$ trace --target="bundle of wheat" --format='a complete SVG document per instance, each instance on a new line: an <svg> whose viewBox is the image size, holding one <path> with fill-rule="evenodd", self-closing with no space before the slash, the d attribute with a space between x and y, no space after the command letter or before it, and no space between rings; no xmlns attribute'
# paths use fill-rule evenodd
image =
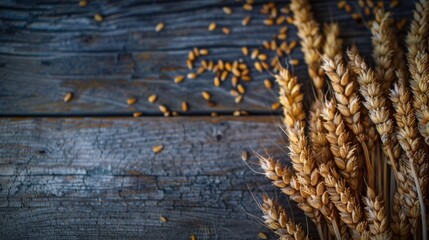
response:
<svg viewBox="0 0 429 240"><path fill-rule="evenodd" d="M280 88L279 100L283 107L283 122L288 141L292 169L269 157L258 155L262 169L275 186L295 202L316 225L320 239L326 239L331 235L339 239L407 239L412 236L416 239L427 239L426 204L429 162L427 155L429 140L429 72L428 52L429 2L425 0L417 0L410 29L406 37L406 47L405 52L393 34L391 13L385 11L381 8L374 10L375 18L370 27L372 36L374 67L370 67L360 55L355 45L347 51L348 59L343 58L338 24L325 25L323 32L312 15L309 2L305 0L292 0L290 8L294 14L294 23L297 27L305 62L317 93L310 110L308 123L298 78L284 68L275 76ZM299 225L289 220L283 207L265 195L261 207L266 225L283 239L304 239L306 235Z"/></svg>

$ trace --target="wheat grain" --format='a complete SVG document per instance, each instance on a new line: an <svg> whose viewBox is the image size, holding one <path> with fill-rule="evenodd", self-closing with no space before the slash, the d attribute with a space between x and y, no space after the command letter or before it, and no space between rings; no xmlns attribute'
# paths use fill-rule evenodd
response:
<svg viewBox="0 0 429 240"><path fill-rule="evenodd" d="M97 22L102 22L104 18L101 14L98 13L94 15L94 20Z"/></svg>
<svg viewBox="0 0 429 240"><path fill-rule="evenodd" d="M161 22L157 24L155 28L155 31L158 32L162 31L163 30L165 26L164 23Z"/></svg>
<svg viewBox="0 0 429 240"><path fill-rule="evenodd" d="M231 33L231 29L227 27L224 27L223 26L222 31L225 35L229 35Z"/></svg>
<svg viewBox="0 0 429 240"><path fill-rule="evenodd" d="M79 6L82 7L86 7L88 5L88 1L86 0L83 0L79 1Z"/></svg>
<svg viewBox="0 0 429 240"><path fill-rule="evenodd" d="M185 102L182 102L181 107L183 112L187 112L189 107L187 102L183 101Z"/></svg>
<svg viewBox="0 0 429 240"><path fill-rule="evenodd" d="M205 56L209 54L209 53L208 49L201 49L200 48L199 53L201 56Z"/></svg>
<svg viewBox="0 0 429 240"><path fill-rule="evenodd" d="M160 221L164 223L166 223L168 220L166 217L162 216L160 216Z"/></svg>
<svg viewBox="0 0 429 240"><path fill-rule="evenodd" d="M268 238L267 234L263 232L259 232L258 234L258 238L261 239L268 239Z"/></svg>
<svg viewBox="0 0 429 240"><path fill-rule="evenodd" d="M160 104L162 105L159 105L159 109L162 113L166 114L165 113L169 112L168 108L164 105Z"/></svg>
<svg viewBox="0 0 429 240"><path fill-rule="evenodd" d="M133 97L130 97L132 98L127 99L127 103L128 105L132 105L136 103L137 102L137 98Z"/></svg>
<svg viewBox="0 0 429 240"><path fill-rule="evenodd" d="M242 25L245 26L246 26L250 23L251 19L251 16L246 16L242 21Z"/></svg>
<svg viewBox="0 0 429 240"><path fill-rule="evenodd" d="M179 84L183 82L184 80L184 76L182 75L178 75L180 76L176 76L174 79L174 82L177 84Z"/></svg>
<svg viewBox="0 0 429 240"><path fill-rule="evenodd" d="M165 147L161 144L159 145L157 145L152 147L152 151L157 154L158 153L160 153L164 148Z"/></svg>
<svg viewBox="0 0 429 240"><path fill-rule="evenodd" d="M265 78L264 83L265 88L270 89L272 89L272 82L268 79L266 79Z"/></svg>
<svg viewBox="0 0 429 240"><path fill-rule="evenodd" d="M196 79L197 78L197 74L195 73L188 73L187 76L188 79Z"/></svg>
<svg viewBox="0 0 429 240"><path fill-rule="evenodd" d="M68 102L70 102L73 98L73 93L71 92L67 92L64 96L63 101L67 103Z"/></svg>
<svg viewBox="0 0 429 240"><path fill-rule="evenodd" d="M148 97L148 102L152 103L156 102L158 97L157 96L156 94L153 94Z"/></svg>
<svg viewBox="0 0 429 240"><path fill-rule="evenodd" d="M223 12L228 15L231 15L232 13L232 9L229 7L225 7L227 6L223 7Z"/></svg>
<svg viewBox="0 0 429 240"><path fill-rule="evenodd" d="M208 31L214 31L215 30L217 26L215 22L214 22L210 23L210 24L208 28Z"/></svg>
<svg viewBox="0 0 429 240"><path fill-rule="evenodd" d="M247 11L249 11L253 10L253 6L251 4L247 3L243 5L243 9Z"/></svg>
<svg viewBox="0 0 429 240"><path fill-rule="evenodd" d="M278 235L280 236L280 239L294 239L299 240L304 239L308 239L304 231L301 226L294 223L287 215L286 211L278 204L271 199L267 195L263 195L263 202L261 206L261 210L263 211L264 215L265 224Z"/></svg>

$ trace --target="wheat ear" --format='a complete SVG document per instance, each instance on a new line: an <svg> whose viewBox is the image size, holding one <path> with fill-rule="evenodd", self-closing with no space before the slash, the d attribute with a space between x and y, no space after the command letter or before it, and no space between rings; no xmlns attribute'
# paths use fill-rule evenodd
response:
<svg viewBox="0 0 429 240"><path fill-rule="evenodd" d="M360 183L360 172L358 166L359 165L357 160L356 155L357 150L355 145L353 145L353 140L348 132L341 116L336 110L335 105L335 100L326 101L321 115L324 120L323 126L328 132L327 138L330 143L330 148L332 153L334 157L334 161L342 176L349 184L353 191L357 191L359 187Z"/></svg>
<svg viewBox="0 0 429 240"><path fill-rule="evenodd" d="M405 81L399 71L398 73L398 83L395 84L391 92L391 99L396 112L395 116L398 127L397 134L398 141L408 157L409 163L408 173L413 177L421 209L416 212L417 216L411 216L416 217L421 214L422 228L422 235L424 239L427 239L427 233L424 198L426 194L423 194L422 189L424 192L426 188L425 186L428 179L427 175L429 166L426 160L426 154L418 131L415 114L412 105L412 99L409 91L405 85Z"/></svg>
<svg viewBox="0 0 429 240"><path fill-rule="evenodd" d="M334 234L338 237L343 239L348 237L347 232L344 235L344 231L340 231L341 223L337 218L337 213L331 201L330 201L328 193L324 189L323 182L319 182L316 188L316 192L307 199L300 194L300 185L293 170L288 167L283 167L281 163L270 158L267 158L257 154L262 168L265 174L265 176L271 180L273 185L277 187L293 201L295 201L300 209L316 224L320 221L317 217L321 213L323 214Z"/></svg>
<svg viewBox="0 0 429 240"><path fill-rule="evenodd" d="M429 32L429 1L425 0L418 0L415 4L415 9L413 13L413 19L410 25L410 29L406 37L407 50L408 50L407 54L407 58L410 69L411 73L411 68L415 68L417 64L416 62L416 58L418 51L422 51L428 47L428 43L427 40Z"/></svg>
<svg viewBox="0 0 429 240"><path fill-rule="evenodd" d="M295 223L288 217L286 212L284 208L280 205L275 202L266 195L263 195L263 202L261 206L261 210L263 211L263 217L267 226L277 234L283 240L290 239L294 239L299 240L308 239L304 231L301 226Z"/></svg>
<svg viewBox="0 0 429 240"><path fill-rule="evenodd" d="M375 191L369 187L367 189L367 195L363 199L366 206L365 209L366 217L370 231L371 235L372 235L373 239L377 239L384 240L391 239L391 231L389 225L388 219L385 212L384 208L383 203L380 196L376 196Z"/></svg>
<svg viewBox="0 0 429 240"><path fill-rule="evenodd" d="M321 62L321 58L319 54L322 49L322 45L323 37L320 32L318 23L314 20L308 0L292 0L290 6L290 7L294 14L294 23L298 29L298 35L300 39L301 48L304 55L304 59L308 67L308 72L310 76L313 81L313 83L319 94L321 96L325 82L324 81L324 73L320 70Z"/></svg>
<svg viewBox="0 0 429 240"><path fill-rule="evenodd" d="M393 200L393 209L392 222L392 226L391 228L394 235L396 239L398 239L405 240L409 238L410 234L410 228L408 222L408 218L405 214L402 207L403 201L402 201L399 193L395 192Z"/></svg>
<svg viewBox="0 0 429 240"><path fill-rule="evenodd" d="M332 59L339 54L341 54L342 50L342 41L339 37L340 33L340 28L338 23L328 23L330 24L325 24L323 29L324 37L325 40L323 46L323 58L330 59Z"/></svg>
<svg viewBox="0 0 429 240"><path fill-rule="evenodd" d="M415 59L415 67L410 63L411 82L410 80L413 95L414 99L414 107L416 111L416 115L418 120L418 128L421 135L425 138L425 142L429 145L429 67L428 56L426 52L419 52Z"/></svg>
<svg viewBox="0 0 429 240"><path fill-rule="evenodd" d="M283 107L283 111L284 115L283 121L286 126L293 127L296 122L301 122L302 126L305 126L305 113L304 109L302 102L304 97L301 91L296 77L291 74L289 70L280 67L280 71L275 77L280 89L279 98L280 102Z"/></svg>
<svg viewBox="0 0 429 240"><path fill-rule="evenodd" d="M394 125L389 112L389 107L387 103L387 100L373 70L369 68L357 51L346 51L352 63L352 68L358 75L357 80L360 86L359 90L365 101L363 103L369 113L370 118L376 127L378 133L379 133L383 146L390 160L396 179L398 180L398 169L397 164L400 153L400 149L399 144L394 133Z"/></svg>
<svg viewBox="0 0 429 240"><path fill-rule="evenodd" d="M298 206L312 221L316 223L316 219L315 214L316 209L315 209L307 203L306 199L302 197L299 191L300 189L300 185L296 178L296 176L292 169L288 167L283 167L280 162L276 162L271 158L267 158L257 154L261 167L264 172L266 177L271 180L273 185L279 188L285 195L289 196L291 200L297 202Z"/></svg>
<svg viewBox="0 0 429 240"><path fill-rule="evenodd" d="M378 9L375 13L375 20L371 26L372 38L373 53L373 57L376 63L375 71L378 79L385 93L387 94L390 87L393 83L395 79L395 74L393 64L393 51L392 47L391 36L388 34L391 33L390 26L392 23L391 13L387 12L382 9Z"/></svg>
<svg viewBox="0 0 429 240"><path fill-rule="evenodd" d="M279 98L283 108L284 117L283 121L286 127L285 131L289 141L289 154L292 161L292 165L296 173L297 178L300 185L300 194L306 199L316 191L315 187L319 180L319 175L314 162L310 148L309 148L304 129L305 123L305 114L302 103L303 95L300 90L300 86L297 82L297 78L292 76L287 69L280 68L280 73L275 76L280 88L280 94ZM316 210L314 213L314 220L318 229L319 233L322 233L322 220L320 212Z"/></svg>
<svg viewBox="0 0 429 240"><path fill-rule="evenodd" d="M310 122L309 126L310 134L310 139L312 148L312 152L315 160L318 163L326 163L332 159L332 156L329 142L326 137L327 133L326 129L323 126L323 120L321 116L322 109L323 105L319 99L316 99L313 103L310 112Z"/></svg>
<svg viewBox="0 0 429 240"><path fill-rule="evenodd" d="M362 147L365 157L368 185L374 189L374 172L365 137L361 120L361 103L357 93L355 83L351 78L348 70L343 63L341 55L337 55L334 59L324 59L323 68L331 81L332 89L333 89L337 104L337 108L343 117L348 127L356 136ZM357 168L355 171L359 171Z"/></svg>
<svg viewBox="0 0 429 240"><path fill-rule="evenodd" d="M351 231L352 239L360 239L360 235L367 235L367 223L364 221L362 209L360 203L355 194L351 192L349 188L346 187L346 183L336 171L335 169L326 164L321 164L319 167L320 175L324 178L324 182L332 201L339 212L341 218L347 225Z"/></svg>

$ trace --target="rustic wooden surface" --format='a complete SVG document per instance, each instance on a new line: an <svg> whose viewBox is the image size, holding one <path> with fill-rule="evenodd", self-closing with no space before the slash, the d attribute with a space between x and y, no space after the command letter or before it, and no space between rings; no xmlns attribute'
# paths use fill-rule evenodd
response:
<svg viewBox="0 0 429 240"><path fill-rule="evenodd" d="M236 104L229 93L231 86L229 82L218 88L213 87L213 74L204 74L196 80L187 80L181 85L174 84L173 79L178 74L186 75L189 71L186 67L187 52L194 47L208 48L211 53L206 59L234 60L242 57L241 46L260 47L263 40L270 40L281 26L268 27L263 24L264 15L258 13L263 1L257 1L252 12L241 9L241 3L234 1L204 0L183 1L179 4L175 1L89 1L88 7L79 7L76 1L0 1L0 17L2 32L0 36L0 68L2 80L0 84L0 115L128 115L137 109L151 115L159 113L157 105L148 103L146 99L150 94L158 93L159 102L179 111L181 102L187 100L190 104L190 114L209 113L213 111L231 112L239 108L260 113L270 113L270 105L276 101L276 90L269 91L263 87L263 79L271 77L269 73L252 73L253 81L245 84L248 90L243 103ZM356 42L364 54L369 55L370 49L369 32L365 24L357 24L347 12L337 10L336 1L312 1L314 12L320 22L338 21L342 28L341 36L347 45ZM210 107L200 98L203 90L210 90L218 106ZM302 82L308 82L305 65L301 64L294 70ZM403 1L401 6L408 11L396 11L395 16L399 18L410 13L411 1ZM64 94L70 91L76 93L73 102L67 104L62 101ZM297 39L295 26L289 25L288 41ZM290 56L280 60L284 63L290 58L303 58L297 47ZM126 99L132 96L139 97L139 102L132 107L127 106ZM253 15L249 26L243 27L240 22L246 15ZM153 30L158 22L165 22L165 30L158 33ZM207 28L211 21L218 23L218 31L208 32ZM226 37L219 29L224 26L231 27L232 33ZM231 6L234 12L231 16L223 13L222 6ZM104 16L103 22L97 23L92 18L97 12ZM289 1L279 1L279 7L285 6ZM248 57L243 59L253 66L253 61Z"/></svg>
<svg viewBox="0 0 429 240"><path fill-rule="evenodd" d="M55 0L50 1L34 0L16 1L0 0L0 129L0 239L187 239L193 232L201 239L255 239L259 231L269 232L253 216L260 218L261 214L252 196L253 192L259 200L263 190L287 203L284 197L273 189L264 177L252 171L240 159L239 154L242 149L264 151L287 162L285 141L277 125L279 112L270 110L270 105L276 101L277 89L270 91L264 88L263 79L271 77L270 73L258 73L252 70L252 81L244 84L248 90L243 103L236 104L230 95L231 83L225 83L219 88L212 87L213 74L204 74L196 80L186 80L181 85L174 84L173 77L188 74L185 62L188 51L194 47L208 48L211 54L204 59L222 59L231 61L242 57L240 47L257 48L265 40L270 40L280 27L266 27L262 22L265 17L257 12L265 1L256 1L253 12L244 11L239 2L215 0L157 1L89 1L88 7L79 7L76 0L65 1ZM365 24L357 24L347 12L337 10L336 1L312 1L315 17L321 22L338 21L342 29L341 34L346 47L355 41L364 55L370 56L370 34ZM162 118L157 105L165 104L173 110L180 110L181 101L189 101L190 110L185 117ZM307 96L313 94L304 64L292 69L299 77ZM248 110L253 116L235 118L231 117L211 118L205 116L215 111L228 116L236 109ZM314 237L314 230L293 204L289 212ZM394 14L398 19L411 14L412 2L404 0ZM218 105L210 108L199 94L204 90L210 91ZM281 61L285 63L290 58L303 59L298 47ZM150 148L159 143L165 144L165 150L156 156ZM297 39L295 28L289 24L288 41ZM153 92L160 97L156 104L149 104L146 99ZM70 103L63 103L64 94L70 91L76 95ZM248 15L253 16L249 27L241 27L241 20ZM155 25L162 20L166 25L164 32L154 32ZM136 105L128 106L125 100L133 95L139 99ZM136 119L128 117L136 110L144 112L144 117ZM214 21L218 24L218 31L207 32L209 23ZM229 16L222 13L222 6L233 7L233 14ZM232 33L226 37L219 29L224 26L231 27ZM97 12L103 15L104 21L98 24L92 18ZM159 221L160 214L166 216L169 220L166 224ZM277 1L280 8L290 1ZM251 59L244 56L243 60L253 66Z"/></svg>
<svg viewBox="0 0 429 240"><path fill-rule="evenodd" d="M252 172L240 158L240 151L256 149L263 153L262 145L276 158L284 158L285 141L276 125L277 117L255 117L225 118L195 117L191 118L149 118L143 119L121 118L77 118L67 119L51 118L29 119L5 119L0 122L0 129L3 136L0 140L0 222L0 234L2 239L58 239L119 239L187 239L193 232L201 239L255 239L258 232L267 230L252 217L260 216L252 192L259 200L264 189L274 197L273 189L263 175ZM164 151L155 155L150 149L160 143L164 143ZM305 220L295 207L293 213L298 221L305 224ZM257 171L256 159L253 155L249 160ZM168 222L162 224L158 218L162 215L168 218Z"/></svg>

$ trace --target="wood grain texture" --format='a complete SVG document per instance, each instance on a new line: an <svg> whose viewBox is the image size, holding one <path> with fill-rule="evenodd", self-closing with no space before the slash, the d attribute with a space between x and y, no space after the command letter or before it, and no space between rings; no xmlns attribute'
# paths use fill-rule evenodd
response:
<svg viewBox="0 0 429 240"><path fill-rule="evenodd" d="M271 77L269 73L252 72L253 81L245 84L248 90L243 103L236 104L228 92L231 88L230 81L217 89L212 84L213 74L204 74L196 80L187 80L181 85L173 84L173 77L188 73L185 62L188 51L194 47L209 48L210 54L206 59L222 59L230 61L243 57L240 50L241 46L260 47L263 40L270 40L281 26L267 27L262 23L265 16L257 13L265 1L257 1L253 11L244 11L239 2L214 0L164 1L89 1L88 7L79 7L76 1L0 1L0 115L7 115L128 115L137 110L150 114L159 114L156 104L149 104L146 99L153 92L160 96L159 102L168 105L171 109L179 110L182 100L190 103L190 114L205 114L215 111L231 112L238 109L270 114L270 105L276 101L277 90L269 91L263 87L263 79ZM346 46L355 41L366 56L370 54L370 33L364 24L356 24L348 13L338 10L335 1L311 1L318 22L338 21L342 29L341 34ZM308 93L312 95L312 88L306 72L306 68L303 64L294 69ZM412 7L411 1L401 1L401 7L397 9L395 15L399 18L410 14ZM217 106L209 108L199 93L204 90L211 91ZM64 94L70 91L76 93L73 101L67 104L62 101ZM290 58L303 59L298 47L289 57L281 60L284 64ZM295 28L289 24L288 41L297 39ZM241 20L248 15L253 16L249 27L241 27ZM127 106L126 99L132 96L140 98L134 107ZM165 22L165 30L157 33L153 30L158 22ZM210 22L218 23L218 30L211 32L206 31ZM233 15L225 15L221 8L226 5L232 7ZM226 37L219 29L225 26L231 28L232 33ZM101 23L94 22L93 17L97 12L105 18ZM279 1L279 7L286 5L289 1ZM252 65L253 61L248 58L242 59Z"/></svg>
<svg viewBox="0 0 429 240"><path fill-rule="evenodd" d="M269 232L251 216L262 216L251 194L253 192L259 200L263 190L284 200L279 192L273 192L274 188L264 176L253 172L241 161L240 150L264 152L264 148L275 157L287 162L284 138L275 123L280 120L275 117L251 117L227 118L191 117L176 122L176 118L77 118L1 119L0 124L0 197L0 235L2 239L188 239L191 233L195 233L199 239L256 239L259 231ZM295 219L306 226L306 222L299 210L292 205ZM165 149L157 155L152 152L152 146L163 143ZM168 222L162 224L158 218L162 215L168 218ZM252 155L249 161L255 163L257 159ZM258 171L259 166L251 165Z"/></svg>

